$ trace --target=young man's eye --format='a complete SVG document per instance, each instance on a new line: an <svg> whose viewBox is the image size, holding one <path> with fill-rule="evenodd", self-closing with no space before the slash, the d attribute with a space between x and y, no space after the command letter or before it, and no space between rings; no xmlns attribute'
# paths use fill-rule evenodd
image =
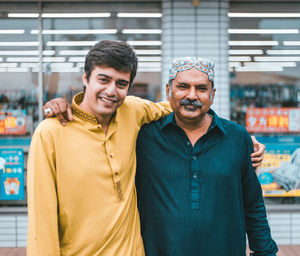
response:
<svg viewBox="0 0 300 256"><path fill-rule="evenodd" d="M103 83L107 83L108 81L109 80L105 78L101 78L100 80L99 78L99 82Z"/></svg>
<svg viewBox="0 0 300 256"><path fill-rule="evenodd" d="M129 84L125 82L124 82L120 82L117 84L121 87L125 87Z"/></svg>

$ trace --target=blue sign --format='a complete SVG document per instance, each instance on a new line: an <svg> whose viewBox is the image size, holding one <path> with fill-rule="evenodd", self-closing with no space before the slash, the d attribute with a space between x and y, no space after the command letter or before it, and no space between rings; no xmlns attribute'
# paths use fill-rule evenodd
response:
<svg viewBox="0 0 300 256"><path fill-rule="evenodd" d="M0 149L0 170L1 174L0 177L1 182L0 187L0 200L24 200L24 153L22 149L13 149L7 148L5 149Z"/></svg>

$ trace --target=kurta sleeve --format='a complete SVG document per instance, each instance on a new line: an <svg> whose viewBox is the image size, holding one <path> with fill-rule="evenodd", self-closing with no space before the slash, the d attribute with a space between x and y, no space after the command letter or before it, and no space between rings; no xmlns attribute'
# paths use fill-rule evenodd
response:
<svg viewBox="0 0 300 256"><path fill-rule="evenodd" d="M148 100L138 99L140 100L142 104L141 104L143 112L143 116L141 125L143 125L159 119L171 113L172 111L169 102L163 102L155 103Z"/></svg>
<svg viewBox="0 0 300 256"><path fill-rule="evenodd" d="M30 148L28 163L27 181L28 201L28 226L27 249L27 256L39 256L43 255L60 256L59 242L58 219L58 208L56 188L55 158L53 142L50 134L38 127L33 136Z"/></svg>
<svg viewBox="0 0 300 256"><path fill-rule="evenodd" d="M271 237L269 225L267 220L266 211L263 199L261 187L254 169L252 165L250 154L251 154L253 148L251 139L248 133L246 135L246 139L247 155L245 163L243 177L242 176L243 192L244 207L246 226L246 231L248 236L249 244L250 249L253 251L255 256L276 256L276 252L278 251L277 245Z"/></svg>

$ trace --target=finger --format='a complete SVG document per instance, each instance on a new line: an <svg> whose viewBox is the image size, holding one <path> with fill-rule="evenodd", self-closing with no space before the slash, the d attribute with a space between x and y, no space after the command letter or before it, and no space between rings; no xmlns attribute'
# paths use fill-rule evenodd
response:
<svg viewBox="0 0 300 256"><path fill-rule="evenodd" d="M51 108L53 109L51 110L55 113L54 114L63 126L64 125L65 125L67 121L64 117L59 107L59 105L55 104L53 104Z"/></svg>
<svg viewBox="0 0 300 256"><path fill-rule="evenodd" d="M45 117L48 118L53 117L54 114L53 111L49 112L45 112L45 109L47 109L51 108L52 109L49 105L51 104L46 103L42 108L42 112Z"/></svg>
<svg viewBox="0 0 300 256"><path fill-rule="evenodd" d="M251 157L263 157L264 153L264 151L260 152L262 151L259 151L251 153Z"/></svg>
<svg viewBox="0 0 300 256"><path fill-rule="evenodd" d="M67 106L67 114L69 121L73 121L74 119L72 114L72 110L70 105L68 103Z"/></svg>
<svg viewBox="0 0 300 256"><path fill-rule="evenodd" d="M255 163L259 163L263 161L263 157L251 157L251 161Z"/></svg>
<svg viewBox="0 0 300 256"><path fill-rule="evenodd" d="M252 163L252 166L255 168L257 168L261 165L257 163L256 163Z"/></svg>

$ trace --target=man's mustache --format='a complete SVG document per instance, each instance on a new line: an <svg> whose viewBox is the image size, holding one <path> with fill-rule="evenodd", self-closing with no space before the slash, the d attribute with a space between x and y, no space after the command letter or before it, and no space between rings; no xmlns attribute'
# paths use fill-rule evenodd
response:
<svg viewBox="0 0 300 256"><path fill-rule="evenodd" d="M194 107L199 108L203 107L202 106L202 103L201 102L196 100L183 99L180 101L180 105L184 106L191 105Z"/></svg>

